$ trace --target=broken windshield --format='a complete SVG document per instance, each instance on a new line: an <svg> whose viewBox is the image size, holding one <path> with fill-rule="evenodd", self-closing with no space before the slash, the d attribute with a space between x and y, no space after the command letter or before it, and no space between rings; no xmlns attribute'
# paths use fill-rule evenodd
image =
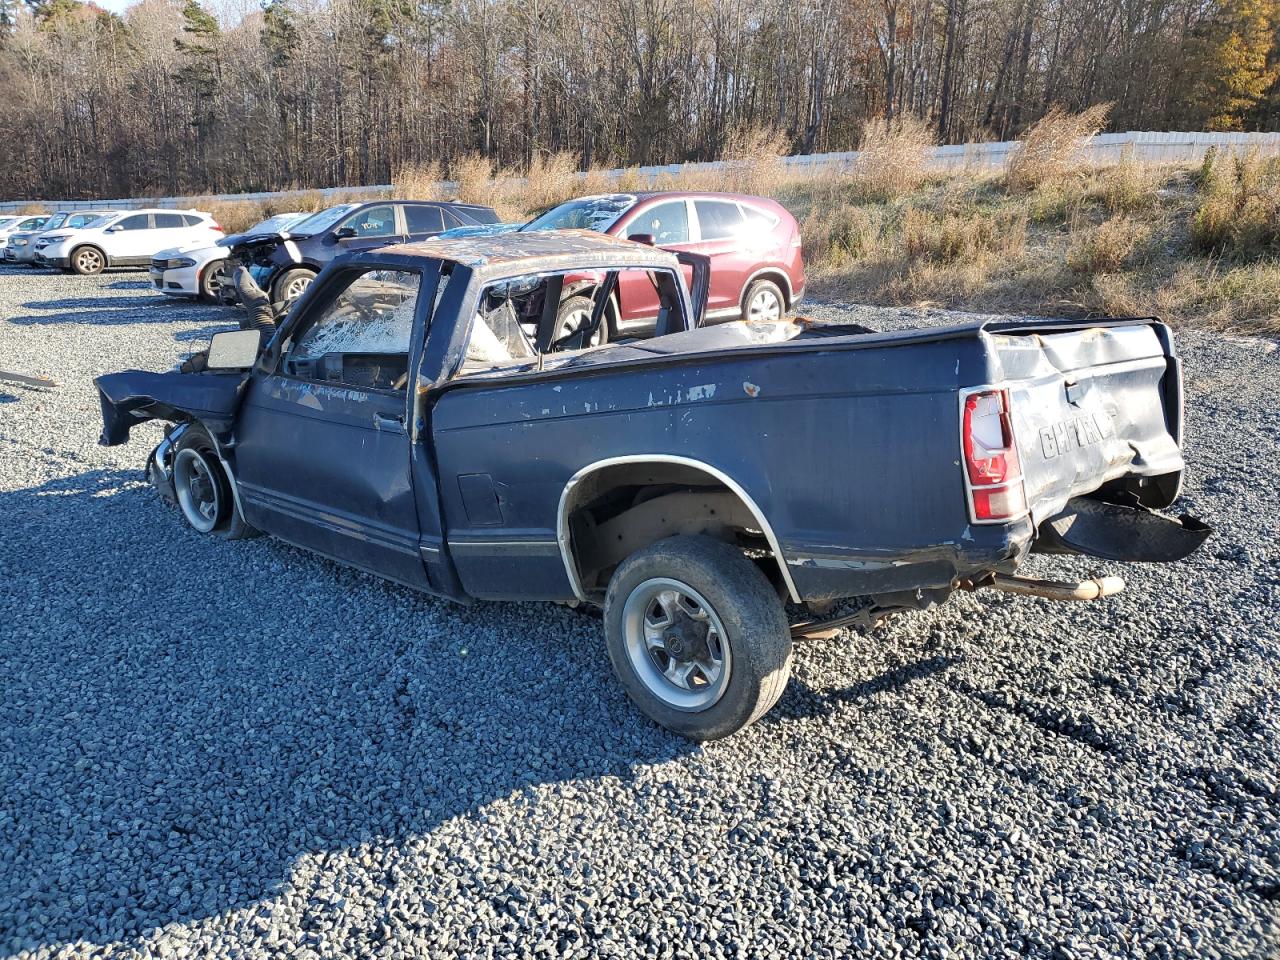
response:
<svg viewBox="0 0 1280 960"><path fill-rule="evenodd" d="M333 226L346 214L355 209L359 205L347 203L334 206L314 214L297 224L288 231L292 234L301 235L314 235L323 232Z"/></svg>
<svg viewBox="0 0 1280 960"><path fill-rule="evenodd" d="M605 233L636 201L636 196L628 194L615 194L582 198L561 204L529 222L521 229L527 231L566 229L587 229Z"/></svg>

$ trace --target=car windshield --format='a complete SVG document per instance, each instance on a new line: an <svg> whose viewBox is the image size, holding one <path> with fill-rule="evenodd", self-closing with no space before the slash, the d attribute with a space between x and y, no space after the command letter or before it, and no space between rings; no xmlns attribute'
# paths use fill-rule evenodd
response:
<svg viewBox="0 0 1280 960"><path fill-rule="evenodd" d="M301 234L313 235L325 231L337 223L344 215L357 208L358 204L340 204L314 214L294 225L290 232Z"/></svg>
<svg viewBox="0 0 1280 960"><path fill-rule="evenodd" d="M599 232L607 231L638 199L633 195L625 194L615 194L577 199L560 204L526 224L520 230L527 231L566 229L587 229Z"/></svg>
<svg viewBox="0 0 1280 960"><path fill-rule="evenodd" d="M86 229L91 228L95 228L103 225L116 214L108 212L93 217L85 221L81 226Z"/></svg>
<svg viewBox="0 0 1280 960"><path fill-rule="evenodd" d="M50 230L58 228L66 221L68 214L64 213L57 213L50 217L43 225L41 229L46 230Z"/></svg>
<svg viewBox="0 0 1280 960"><path fill-rule="evenodd" d="M294 212L278 214L268 218L254 225L246 232L252 234L278 232L309 218L314 215Z"/></svg>
<svg viewBox="0 0 1280 960"><path fill-rule="evenodd" d="M17 218L11 217L0 217L0 229L4 228L15 222Z"/></svg>

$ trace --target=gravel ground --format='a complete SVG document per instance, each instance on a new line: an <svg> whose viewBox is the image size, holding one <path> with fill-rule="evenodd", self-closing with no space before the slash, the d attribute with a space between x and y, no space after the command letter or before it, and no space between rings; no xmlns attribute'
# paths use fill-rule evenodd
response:
<svg viewBox="0 0 1280 960"><path fill-rule="evenodd" d="M450 606L263 539L233 543L199 538L139 480L157 426L140 429L128 447L101 449L93 375L132 366L162 370L229 321L226 311L163 302L136 272L83 280L0 267L0 368L54 376L63 386L52 393L0 386L0 952L22 956L245 956L968 957L1277 957L1280 901L1280 551L1280 356L1275 343L1186 333L1190 476L1183 505L1218 528L1205 550L1181 566L1123 569L1130 591L1108 602L1072 607L984 592L861 634L801 644L790 689L771 716L732 740L700 749L662 732L633 711L611 675L595 620L553 605ZM826 306L811 312L892 326L907 316ZM1063 559L1035 564L1042 573L1082 575L1089 565Z"/></svg>

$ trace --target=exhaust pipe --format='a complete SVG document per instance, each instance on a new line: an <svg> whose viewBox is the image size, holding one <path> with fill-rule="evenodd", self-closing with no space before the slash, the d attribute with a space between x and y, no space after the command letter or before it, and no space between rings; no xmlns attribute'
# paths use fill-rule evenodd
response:
<svg viewBox="0 0 1280 960"><path fill-rule="evenodd" d="M1118 594L1124 590L1125 584L1123 578L1116 576L1097 577L1079 582L1054 581L1020 577L996 573L988 585L992 588L1011 593L1064 601L1090 601Z"/></svg>

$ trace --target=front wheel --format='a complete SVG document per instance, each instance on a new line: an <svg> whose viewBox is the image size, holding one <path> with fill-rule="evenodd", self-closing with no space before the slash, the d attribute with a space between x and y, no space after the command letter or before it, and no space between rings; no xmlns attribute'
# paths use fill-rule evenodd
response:
<svg viewBox="0 0 1280 960"><path fill-rule="evenodd" d="M783 606L765 574L736 547L706 537L690 536L661 540L627 558L614 573L606 595L604 612L606 641L613 668L634 702L655 722L691 740L706 741L726 737L756 721L776 703L788 682L793 647Z"/></svg>
<svg viewBox="0 0 1280 960"><path fill-rule="evenodd" d="M93 246L83 246L74 250L70 258L71 269L79 275L95 275L101 273L106 265L106 259L104 253Z"/></svg>
<svg viewBox="0 0 1280 960"><path fill-rule="evenodd" d="M220 296L219 292L221 287L230 281L227 272L227 263L225 259L211 262L204 267L198 278L198 298L204 303L218 303Z"/></svg>
<svg viewBox="0 0 1280 960"><path fill-rule="evenodd" d="M198 533L230 539L239 539L255 535L256 531L244 521L235 502L230 479L224 469L209 435L200 426L193 426L184 433L174 449L172 463L172 481L175 498L186 522Z"/></svg>
<svg viewBox="0 0 1280 960"><path fill-rule="evenodd" d="M274 284L273 303L292 303L306 290L316 277L316 273L304 268L291 268L283 273Z"/></svg>
<svg viewBox="0 0 1280 960"><path fill-rule="evenodd" d="M573 335L583 332L591 320L595 305L594 298L584 295L574 295L564 300L558 308L556 331L553 343L565 340L565 349L579 349L585 347L602 345L608 341L608 316L602 316L600 324L591 335L588 342L582 342L585 338L579 336L575 342Z"/></svg>

